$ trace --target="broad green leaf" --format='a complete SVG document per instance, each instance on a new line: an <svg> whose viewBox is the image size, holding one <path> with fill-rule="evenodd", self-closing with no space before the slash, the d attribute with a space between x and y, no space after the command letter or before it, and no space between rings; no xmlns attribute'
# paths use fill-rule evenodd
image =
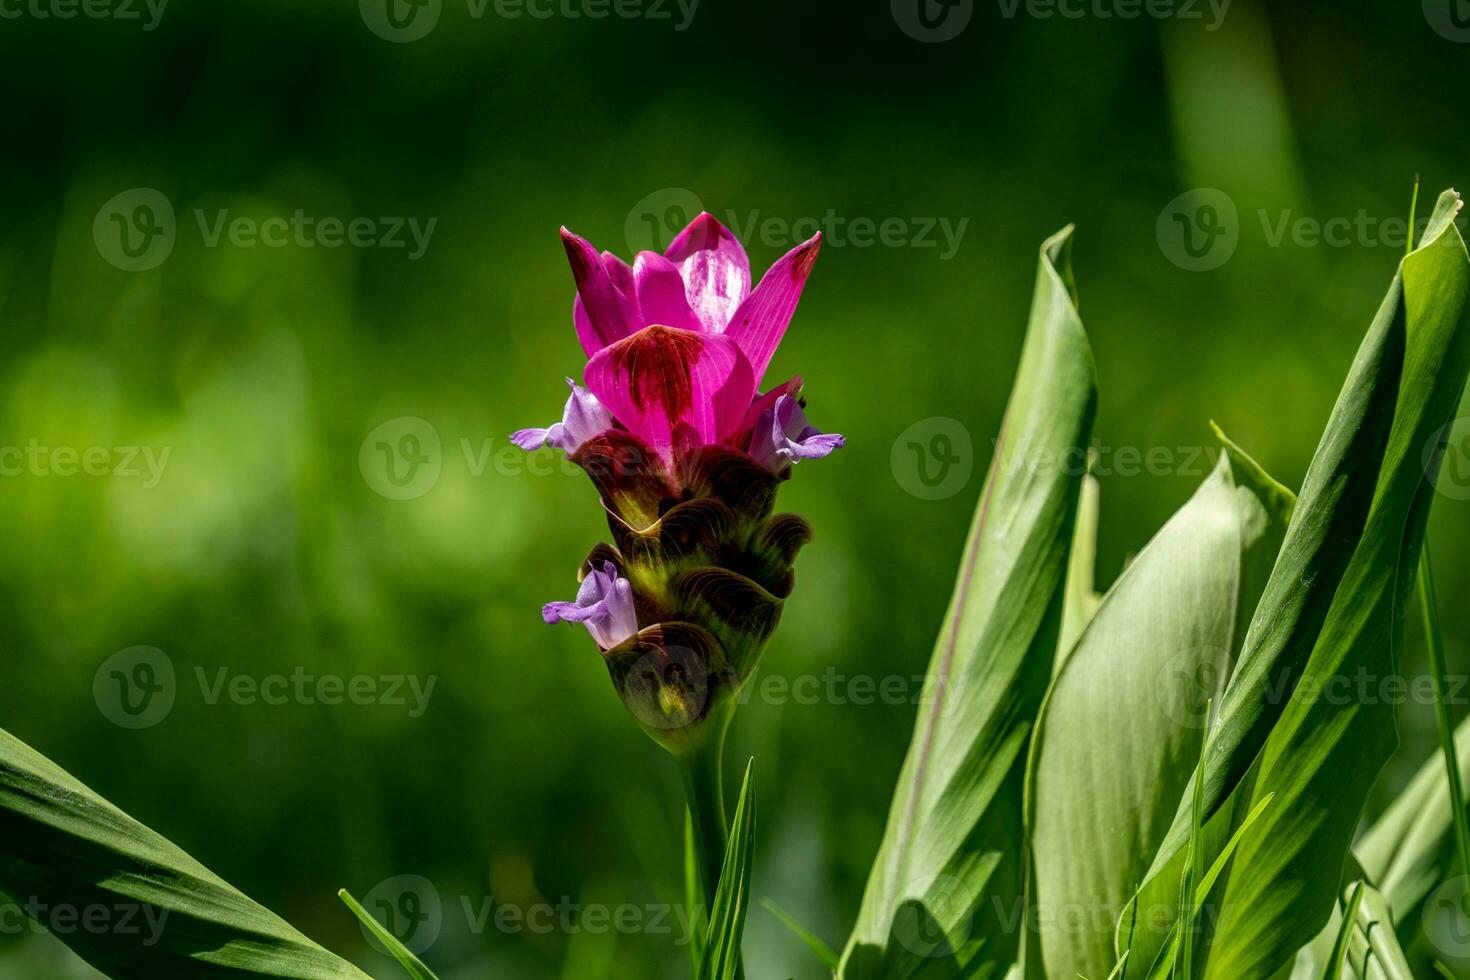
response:
<svg viewBox="0 0 1470 980"><path fill-rule="evenodd" d="M1432 217L1425 243L1405 258L1380 317L1403 333L1403 366L1392 426L1367 521L1295 692L1288 700L1263 749L1252 798L1271 792L1277 797L1258 831L1243 842L1228 882L1206 977L1233 979L1276 970L1307 942L1330 914L1338 882L1365 800L1380 770L1398 746L1394 700L1370 691L1343 697L1358 676L1384 682L1397 676L1405 613L1435 488L1425 475L1426 447L1432 450L1459 403L1470 367L1470 332L1465 300L1470 290L1470 258L1453 222L1460 200L1446 194Z"/></svg>
<svg viewBox="0 0 1470 980"><path fill-rule="evenodd" d="M197 980L218 977L277 977L304 980L366 980L366 974L316 944L223 881L166 839L129 817L46 758L5 731L0 731L0 888L21 905L47 909L50 916L70 915L72 927L53 931L81 957L115 980ZM75 928L88 915L105 917L109 928Z"/></svg>
<svg viewBox="0 0 1470 980"><path fill-rule="evenodd" d="M1043 244L1032 310L1018 373L964 553L954 594L934 652L913 737L841 970L844 980L965 980L1000 976L1016 960L1024 874L1022 811L1026 747L1056 660L1068 562L1085 452L1096 407L1095 369L1076 306L1067 262L1070 228Z"/></svg>
<svg viewBox="0 0 1470 980"><path fill-rule="evenodd" d="M1442 755L1435 752L1422 765L1407 787L1364 834L1353 850L1357 858L1384 895L1396 922L1416 921L1421 903L1437 885L1457 872L1457 856L1446 775ZM1462 786L1470 782L1470 718L1457 727L1455 737Z"/></svg>
<svg viewBox="0 0 1470 980"><path fill-rule="evenodd" d="M756 805L752 774L753 760L747 766L726 850L718 887L711 907L709 929L696 980L731 980L738 975L740 968L740 949L749 901Z"/></svg>
<svg viewBox="0 0 1470 980"><path fill-rule="evenodd" d="M380 923L344 888L338 891L339 897L362 923L404 969L413 980L438 980L435 976L390 930Z"/></svg>
<svg viewBox="0 0 1470 980"><path fill-rule="evenodd" d="M1237 461L1245 458L1232 446L1200 488L1138 555L1105 597L1049 693L1032 747L1035 768L1028 808L1035 879L1032 894L1046 976L1105 976L1117 959L1113 931L1168 831L1200 754L1206 703L1223 689L1239 642L1241 611L1253 602L1263 580L1249 561L1257 551L1272 561L1290 514L1291 498ZM1062 910L1087 909L1087 915L1066 916Z"/></svg>
<svg viewBox="0 0 1470 980"><path fill-rule="evenodd" d="M1227 879L1210 951L1206 980L1272 975L1321 929L1335 904L1339 874L1368 789L1396 744L1395 720L1388 699L1351 697L1355 675L1383 682L1395 673L1405 605L1433 491L1425 471L1434 472L1436 439L1458 403L1467 372L1466 297L1470 263L1453 221L1460 202L1452 192L1442 196L1421 245L1405 258L1360 350L1311 465L1276 566L1255 613L1206 758L1205 805L1226 822L1268 792L1277 795L1259 831L1244 841ZM1190 825L1187 809L1182 807L1140 893L1149 903L1168 893ZM1144 942L1157 941L1156 931L1138 930Z"/></svg>

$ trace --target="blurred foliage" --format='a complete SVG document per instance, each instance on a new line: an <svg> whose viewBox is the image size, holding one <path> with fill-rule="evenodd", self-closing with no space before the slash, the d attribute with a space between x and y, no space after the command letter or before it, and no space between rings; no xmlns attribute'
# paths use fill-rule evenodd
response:
<svg viewBox="0 0 1470 980"><path fill-rule="evenodd" d="M10 94L0 217L0 446L146 447L170 453L161 479L26 472L0 480L0 623L8 652L0 723L319 941L379 973L392 971L334 896L408 873L428 877L443 901L443 931L424 958L444 977L665 978L688 970L675 934L475 929L464 907L676 902L681 893L679 791L673 768L627 719L585 634L541 625L539 604L572 593L576 563L607 530L585 477L527 472L505 434L553 419L584 360L569 323L572 287L556 232L562 223L625 255L642 209L694 195L723 220L852 218L967 221L958 250L828 242L771 377L804 374L814 422L849 436L844 452L802 468L781 499L818 529L762 676L910 677L923 672L1016 362L1039 241L1075 220L1075 270L1101 379L1100 447L1170 450L1166 476L1103 471L1098 583L1105 585L1206 474L1212 417L1285 483L1296 485L1403 245L1360 234L1344 247L1273 245L1265 226L1292 217L1402 217L1415 172L1430 189L1464 184L1470 133L1450 124L1470 50L1431 31L1416 5L1234 2L1223 23L1012 17L985 3L959 39L923 45L899 31L886 3L844 6L704 0L687 32L661 20L472 17L454 0L425 40L392 45L371 33L353 3L175 3L151 32L121 21L24 17L0 23L0 76ZM730 757L757 756L762 806L755 885L836 946L852 923L914 717L911 703L857 705L853 697L752 701L736 721ZM423 258L402 249L208 246L194 214L438 218ZM427 712L383 705L208 703L195 674L293 674L437 676ZM127 273L103 260L92 227L103 202L133 187L157 188L178 212L177 245L159 268ZM1185 189L1220 187L1238 207L1240 243L1230 262L1203 274L1173 265L1155 236L1161 210ZM139 644L164 650L178 676L175 708L152 728L121 729L99 710L93 679L108 656ZM427 495L400 502L374 492L358 463L372 429L404 415L428 419L442 441L442 474ZM890 455L900 432L935 415L958 419L974 441L975 471L962 491L936 502L910 494ZM1432 527L1452 672L1465 673L1469 629L1453 600L1470 585L1470 492L1442 499ZM755 909L748 942L750 975L819 978L824 968L776 920ZM89 976L55 942L25 934L0 936L0 975ZM1381 807L1434 746L1432 709L1412 704L1400 712L1405 745L1379 792ZM759 235L747 242L758 271L793 242ZM1422 673L1422 644L1410 626L1408 671Z"/></svg>

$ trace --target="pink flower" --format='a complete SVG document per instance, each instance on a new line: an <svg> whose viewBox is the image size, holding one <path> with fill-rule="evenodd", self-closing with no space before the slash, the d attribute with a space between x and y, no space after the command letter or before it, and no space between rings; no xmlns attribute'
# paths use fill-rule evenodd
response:
<svg viewBox="0 0 1470 980"><path fill-rule="evenodd" d="M631 266L609 253L600 254L585 240L564 229L562 235L578 290L573 316L578 335L589 358L584 378L589 388L623 426L660 453L668 455L676 443L702 445L724 442L741 430L764 373L791 320L820 247L820 234L781 257L752 290L748 256L733 234L709 214L702 214L676 237L664 254L641 252Z"/></svg>

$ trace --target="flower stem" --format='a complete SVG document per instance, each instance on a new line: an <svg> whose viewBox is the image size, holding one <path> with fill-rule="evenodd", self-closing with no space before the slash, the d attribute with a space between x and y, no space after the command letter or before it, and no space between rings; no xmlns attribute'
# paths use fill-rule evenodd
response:
<svg viewBox="0 0 1470 980"><path fill-rule="evenodd" d="M708 744L692 754L679 760L692 824L695 853L706 911L710 908L714 900L722 868L728 835L728 822L724 804L722 774L723 734L711 738Z"/></svg>
<svg viewBox="0 0 1470 980"><path fill-rule="evenodd" d="M726 721L717 723L708 741L691 754L679 758L693 833L694 852L703 896L702 902L704 914L692 920L707 924L712 913L723 866L729 834L728 816L724 803L722 768ZM744 980L743 964L737 961L735 980Z"/></svg>

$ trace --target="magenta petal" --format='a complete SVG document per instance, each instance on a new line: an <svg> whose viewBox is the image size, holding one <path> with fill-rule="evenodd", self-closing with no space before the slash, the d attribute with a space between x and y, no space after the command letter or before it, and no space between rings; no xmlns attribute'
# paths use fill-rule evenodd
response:
<svg viewBox="0 0 1470 980"><path fill-rule="evenodd" d="M642 318L649 325L656 324L697 331L702 328L690 308L680 270L672 261L657 253L645 251L638 255L632 271L632 278Z"/></svg>
<svg viewBox="0 0 1470 980"><path fill-rule="evenodd" d="M751 364L759 383L795 312L805 284L819 252L822 237L820 233L789 252L774 264L735 314L725 333L737 341Z"/></svg>
<svg viewBox="0 0 1470 980"><path fill-rule="evenodd" d="M578 291L574 307L574 322L584 349L590 357L606 346L630 335L642 326L635 300L618 288L603 259L586 240L563 228L562 236Z"/></svg>
<svg viewBox="0 0 1470 980"><path fill-rule="evenodd" d="M749 261L744 248L729 230L710 214L702 213L677 236L666 251L665 256L677 265L683 278L688 304L705 332L722 333L750 292L751 279Z"/></svg>
<svg viewBox="0 0 1470 980"><path fill-rule="evenodd" d="M586 385L627 429L660 452L669 453L678 434L703 444L715 443L737 429L755 391L752 369L736 343L724 337L654 324L596 354L586 367Z"/></svg>

